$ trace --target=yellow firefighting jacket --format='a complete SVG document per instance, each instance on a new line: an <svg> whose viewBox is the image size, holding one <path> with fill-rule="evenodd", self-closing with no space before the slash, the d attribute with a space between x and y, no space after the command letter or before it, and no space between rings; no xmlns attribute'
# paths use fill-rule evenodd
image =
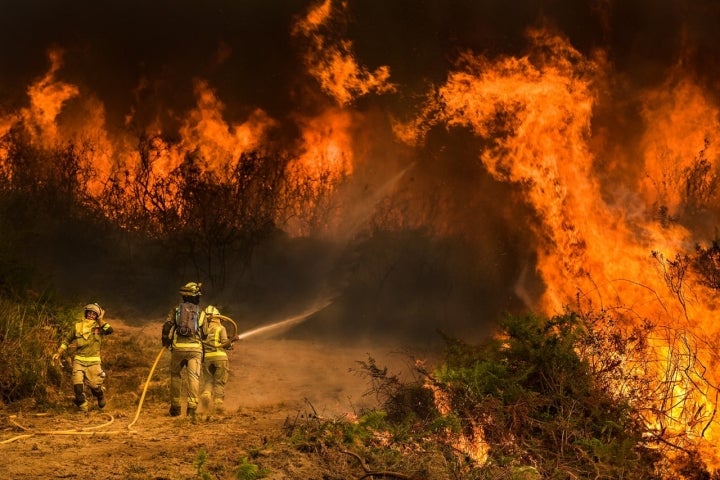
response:
<svg viewBox="0 0 720 480"><path fill-rule="evenodd" d="M113 331L112 326L108 323L103 321L91 320L86 319L75 324L73 330L69 332L64 338L60 346L60 350L65 351L74 341L77 345L77 349L74 356L74 360L90 365L100 363L101 359L100 355L103 336L110 335ZM103 322L101 326L99 322Z"/></svg>
<svg viewBox="0 0 720 480"><path fill-rule="evenodd" d="M212 320L208 322L207 331L207 336L204 343L205 347L205 359L211 360L216 359L227 359L227 354L224 349L231 347L231 343L228 338L226 328L221 324L219 320Z"/></svg>

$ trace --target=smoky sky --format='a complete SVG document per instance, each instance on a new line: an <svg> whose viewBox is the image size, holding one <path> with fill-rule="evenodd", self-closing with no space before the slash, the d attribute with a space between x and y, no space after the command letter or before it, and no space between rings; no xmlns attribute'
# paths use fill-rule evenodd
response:
<svg viewBox="0 0 720 480"><path fill-rule="evenodd" d="M218 90L220 98L230 106L229 113L246 106L258 106L278 116L299 104L297 84L303 81L299 41L290 34L293 23L315 3L305 0L215 0L205 1L175 0L71 1L5 0L0 18L0 99L6 109L27 100L22 95L29 84L48 69L47 49L54 46L65 50L64 66L58 78L77 84L101 98L110 113L122 118L132 104L156 102L181 109L192 104L192 78L203 78ZM676 61L682 48L690 46L694 57L687 65L709 79L717 66L718 49L715 35L720 19L720 6L706 1L637 0L613 2L609 0L504 1L496 0L366 0L349 2L346 17L335 26L339 34L353 42L358 61L371 69L383 64L390 67L392 81L403 86L398 96L413 95L430 83L442 81L459 51L469 50L491 56L521 53L527 44L523 34L528 27L541 24L552 26L569 37L571 44L585 54L597 49L605 50L615 68L640 82L656 82L666 68ZM144 97L136 99L132 94L142 79L151 85Z"/></svg>

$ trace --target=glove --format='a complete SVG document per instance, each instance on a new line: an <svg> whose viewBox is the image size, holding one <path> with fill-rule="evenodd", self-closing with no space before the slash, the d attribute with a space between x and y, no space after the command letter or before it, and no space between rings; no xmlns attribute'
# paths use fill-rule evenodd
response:
<svg viewBox="0 0 720 480"><path fill-rule="evenodd" d="M233 340L233 342L241 340L241 339L240 335L236 335Z"/></svg>

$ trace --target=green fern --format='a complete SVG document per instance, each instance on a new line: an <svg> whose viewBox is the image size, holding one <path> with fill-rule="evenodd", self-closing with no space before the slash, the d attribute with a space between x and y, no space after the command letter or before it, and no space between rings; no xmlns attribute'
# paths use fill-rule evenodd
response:
<svg viewBox="0 0 720 480"><path fill-rule="evenodd" d="M236 471L235 476L236 480L254 480L264 478L266 475L266 470L262 468L257 465L250 462L247 457L240 458L240 463Z"/></svg>

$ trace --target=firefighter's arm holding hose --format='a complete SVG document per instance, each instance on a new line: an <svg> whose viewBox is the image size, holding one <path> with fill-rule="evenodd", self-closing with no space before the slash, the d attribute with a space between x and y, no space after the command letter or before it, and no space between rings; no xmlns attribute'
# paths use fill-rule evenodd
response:
<svg viewBox="0 0 720 480"><path fill-rule="evenodd" d="M224 342L220 345L223 349L228 350L232 349L233 343L240 340L239 334L232 338L229 338Z"/></svg>
<svg viewBox="0 0 720 480"><path fill-rule="evenodd" d="M216 344L212 344L208 342L202 342L212 346L216 348L221 348L225 350L231 350L233 346L234 342L240 340L240 338L237 334L234 338L228 338L224 327L222 327L220 339Z"/></svg>
<svg viewBox="0 0 720 480"><path fill-rule="evenodd" d="M240 340L239 334L231 338L228 338L226 329L223 325L221 328L220 341L220 347L226 350L231 350L233 346L234 342Z"/></svg>
<svg viewBox="0 0 720 480"><path fill-rule="evenodd" d="M203 340L203 344L208 347L215 349L220 349L228 350L232 349L233 343L241 338L237 334L237 328L234 321L225 315L221 315L219 311L216 307L209 305L204 312L206 316L206 326L207 330L205 330L206 335ZM228 338L227 331L224 325L222 325L221 320L225 320L231 323L235 327L233 333L233 338Z"/></svg>

